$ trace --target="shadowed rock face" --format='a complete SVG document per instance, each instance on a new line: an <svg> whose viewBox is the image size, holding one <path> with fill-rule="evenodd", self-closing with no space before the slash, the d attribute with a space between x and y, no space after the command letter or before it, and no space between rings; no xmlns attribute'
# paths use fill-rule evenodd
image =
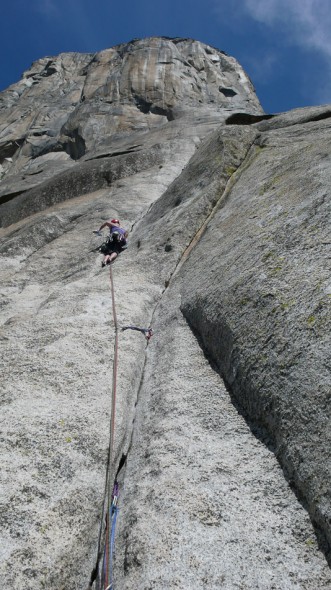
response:
<svg viewBox="0 0 331 590"><path fill-rule="evenodd" d="M87 588L96 564L108 450L114 330L107 270L102 270L96 250L102 240L91 233L106 219L115 215L129 231L129 247L113 265L118 325L154 326L155 334L147 347L141 333L120 332L118 386L113 474L120 463L120 503L114 569L117 588L196 588L330 590L331 578L325 555L330 558L330 290L327 251L329 247L329 165L330 107L316 107L265 117L246 75L234 59L194 40L155 38L135 41L92 55L67 54L37 61L21 81L1 94L2 193L0 246L1 266L0 344L2 351L3 481L1 576L3 590Z"/></svg>
<svg viewBox="0 0 331 590"><path fill-rule="evenodd" d="M203 237L188 260L183 288L182 311L198 335L209 357L213 359L241 408L254 422L264 426L274 440L276 453L290 480L308 503L313 520L326 531L330 542L330 437L330 303L331 289L328 259L330 226L330 200L326 194L331 178L327 162L330 124L329 120L321 124L313 122L292 127L283 126L275 130L264 123L262 134L256 126L257 135L246 167L239 171L227 202L213 216ZM196 276L197 265L203 269L203 283Z"/></svg>

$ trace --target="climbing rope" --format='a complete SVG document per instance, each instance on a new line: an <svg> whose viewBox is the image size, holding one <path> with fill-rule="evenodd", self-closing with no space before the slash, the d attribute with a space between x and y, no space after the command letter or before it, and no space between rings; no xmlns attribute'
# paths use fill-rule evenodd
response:
<svg viewBox="0 0 331 590"><path fill-rule="evenodd" d="M111 452L113 449L115 427L115 415L116 393L117 378L118 360L118 327L116 311L115 300L114 287L112 271L112 267L110 264L110 271L109 275L110 279L110 285L112 301L112 310L113 318L115 333L114 350L113 373L112 397L111 416L111 433L110 446Z"/></svg>
<svg viewBox="0 0 331 590"><path fill-rule="evenodd" d="M112 568L115 539L116 521L118 512L118 508L117 506L119 490L118 484L115 480L115 482L112 493L111 505L108 514L108 531L106 547L105 555L106 553L105 572L105 590L113 590L113 580L112 582L113 574ZM108 584L109 580L111 582Z"/></svg>
<svg viewBox="0 0 331 590"><path fill-rule="evenodd" d="M115 430L116 395L118 364L118 326L115 302L115 298L114 285L112 271L112 267L110 264L109 271L110 287L112 302L112 313L115 333L113 363L112 389L111 402L110 431L108 454L105 495L107 499L105 503L107 507L104 512L106 515L106 521L104 537L104 547L102 568L101 571L100 590L113 590L113 573L112 568L116 521L118 512L117 501L118 503L118 484L115 480L115 475L113 471L114 442Z"/></svg>
<svg viewBox="0 0 331 590"><path fill-rule="evenodd" d="M98 575L98 590L113 590L113 557L115 541L115 531L118 512L118 508L119 486L116 480L117 476L113 471L114 446L115 428L116 396L118 364L118 351L119 331L116 310L114 284L112 270L112 265L109 265L109 271L110 287L112 303L112 313L115 333L114 344L113 365L112 386L111 405L110 430L107 469L106 477L104 510L103 515L106 515L104 533L100 529L98 554L101 558L102 545L104 544L103 559L101 570ZM143 333L148 343L153 333L152 327L142 328L134 326L125 326L121 330L131 329ZM103 537L104 543L102 541Z"/></svg>
<svg viewBox="0 0 331 590"><path fill-rule="evenodd" d="M112 562L117 512L118 486L117 482L113 483L112 471L114 446L115 424L116 398L117 377L118 365L118 327L115 300L114 284L111 264L109 273L110 283L110 287L112 302L112 312L115 332L113 369L112 390L111 410L110 431L109 459L108 482L108 499L107 524L105 554L106 558L105 569L105 581L104 586L105 590L112 590ZM117 500L113 510L114 497Z"/></svg>

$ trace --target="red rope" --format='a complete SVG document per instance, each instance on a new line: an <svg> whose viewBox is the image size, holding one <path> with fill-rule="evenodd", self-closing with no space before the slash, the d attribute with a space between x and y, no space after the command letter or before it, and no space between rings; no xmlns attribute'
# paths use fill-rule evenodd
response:
<svg viewBox="0 0 331 590"><path fill-rule="evenodd" d="M112 269L112 265L110 265L110 284L112 299L113 320L114 322L115 331L116 333L118 328L116 311L115 302L114 287L113 282Z"/></svg>
<svg viewBox="0 0 331 590"><path fill-rule="evenodd" d="M105 589L108 585L108 581L109 563L109 545L108 540L109 532L108 534L109 526L109 512L108 510L106 517L106 532L105 530L106 538L106 544L105 551L103 568L104 572L104 587Z"/></svg>
<svg viewBox="0 0 331 590"><path fill-rule="evenodd" d="M112 301L112 310L115 333L113 369L112 394L110 430L109 462L108 483L108 500L107 523L106 535L105 568L105 576L104 587L105 589L112 585L111 574L112 565L110 559L111 528L110 515L110 509L112 498L112 490L113 484L112 469L114 445L115 423L116 397L117 374L118 366L118 327L115 303L115 297L112 271L112 267L110 264L110 286Z"/></svg>
<svg viewBox="0 0 331 590"><path fill-rule="evenodd" d="M117 376L118 362L118 328L115 301L114 285L113 282L112 268L110 265L110 284L112 300L112 307L115 335L114 350L113 373L112 399L111 414L111 437L110 456L110 460L112 460L112 454L114 441L115 425L115 417L116 395Z"/></svg>

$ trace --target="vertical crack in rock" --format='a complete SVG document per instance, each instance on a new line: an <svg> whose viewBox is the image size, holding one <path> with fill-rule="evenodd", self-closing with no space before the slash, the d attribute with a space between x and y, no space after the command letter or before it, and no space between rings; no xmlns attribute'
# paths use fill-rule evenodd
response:
<svg viewBox="0 0 331 590"><path fill-rule="evenodd" d="M203 235L207 225L224 206L229 200L230 194L238 182L242 180L243 175L252 165L260 154L260 145L255 145L260 142L260 137L258 134L251 144L247 154L237 171L233 173L224 191L214 206L211 212L203 223L188 247L171 273L169 278L166 283L166 288L163 292L159 305L163 306L163 299L168 290L176 279L184 261L197 245ZM141 561L140 557L135 561L134 555L129 556L130 550L126 542L125 547L125 574L129 575L130 570L140 567ZM327 554L327 546L320 535L319 540L321 547ZM266 435L258 433L264 444ZM144 381L141 381L140 389L144 387ZM305 519L305 514L303 510L301 518ZM191 277L188 284L194 284ZM315 582L313 582L311 588L314 588ZM213 330L212 326L206 328ZM132 443L130 447L130 453L132 450ZM198 267L195 263L195 269ZM207 251L211 251L210 247ZM316 539L313 543L317 543ZM134 432L131 434L134 436Z"/></svg>
<svg viewBox="0 0 331 590"><path fill-rule="evenodd" d="M86 144L84 139L79 129L75 129L71 130L70 134L68 134L68 140L64 142L63 146L65 150L68 154L73 160L78 160L84 156L86 152Z"/></svg>
<svg viewBox="0 0 331 590"><path fill-rule="evenodd" d="M167 281L158 301L155 305L150 318L149 325L153 325L154 319L163 303L163 299L168 290L170 289L175 278L180 269L192 250L198 242L206 228L207 225L221 205L224 206L227 196L236 181L242 170L247 167L254 156L254 149L252 150L256 139L247 146L246 154L241 163L229 179L224 191L218 199L211 212L209 213L199 229L191 240L190 244L184 251L180 259L176 264ZM135 431L135 425L136 415L141 393L145 384L145 376L147 360L147 353L148 349L146 345L140 379L135 397L135 412L132 419L128 443L127 448L115 468L116 474L114 481L117 481L121 472L124 467L132 449ZM100 567L104 552L104 541L100 544L101 535L99 538L99 547L102 547L101 552L99 549L97 563L92 573L90 582L91 588L97 577L97 572ZM125 473L122 477L121 485L125 485ZM104 506L106 505L107 499L107 489L104 498ZM144 216L139 221L139 223L144 223ZM100 530L104 529L103 523ZM124 570L127 566L124 563ZM167 250L171 252L171 248Z"/></svg>
<svg viewBox="0 0 331 590"><path fill-rule="evenodd" d="M204 349L217 366L244 413L266 429L275 442L275 451L287 478L307 507L312 521L320 532L321 546L330 561L330 530L326 507L330 503L323 483L329 479L329 469L321 458L326 452L325 442L329 436L325 412L326 404L326 365L317 361L316 343L323 358L325 354L327 315L325 294L320 297L320 305L313 308L325 318L319 325L318 333L312 334L303 316L316 318L313 311L302 312L302 305L309 310L310 302L303 295L303 290L309 289L313 299L317 281L326 288L326 267L320 245L326 230L326 205L319 186L299 186L298 177L292 170L298 168L299 152L287 152L285 147L292 120L287 127L283 117L260 125L278 129L279 136L273 135L271 146L265 136L256 149L256 157L251 159L233 187L225 211L218 210L183 271L190 289L184 287L181 308L187 320L199 335ZM276 172L269 182L261 187L256 183L260 172L272 156L277 159ZM310 168L319 148L310 142L311 133L307 116L304 122L307 126L307 151L312 152L306 164ZM218 249L218 261L213 257L207 261L205 253L212 251L215 246L213 235L222 235L222 241ZM313 227L320 237L313 243L307 225L312 223L317 213L320 222ZM204 284L198 285L195 276L195 270L198 263L204 267ZM313 265L308 256L306 243L316 252ZM321 433L320 442L311 443L316 431ZM318 392L317 400L312 393L317 386ZM238 239L233 241L233 231L237 231ZM290 202L296 208L289 213ZM299 145L303 139L299 131ZM309 174L309 183L315 184ZM321 372L316 376L317 366ZM303 196L297 201L299 192Z"/></svg>
<svg viewBox="0 0 331 590"><path fill-rule="evenodd" d="M3 344L4 436L3 467L7 508L3 518L3 584L36 590L45 585L56 589L85 585L95 566L106 458L109 404L108 380L109 338L112 327L108 306L108 286L93 252L97 242L91 231L111 214L130 229L130 249L116 262L120 317L139 326L152 317L155 334L146 351L141 335L121 337L121 394L118 407L115 463L123 480L115 577L121 590L141 588L202 587L292 588L330 590L330 574L307 515L297 504L272 453L251 432L236 410L215 368L224 376L240 406L268 431L291 482L306 497L312 519L330 536L329 441L330 434L328 361L330 284L325 255L329 242L328 188L330 184L329 106L300 109L274 116L264 114L248 78L234 58L194 40L153 38L126 43L93 55L66 54L36 61L22 79L1 94L0 147L3 157L0 174L1 224L1 273L0 340ZM211 368L201 350L216 363Z"/></svg>

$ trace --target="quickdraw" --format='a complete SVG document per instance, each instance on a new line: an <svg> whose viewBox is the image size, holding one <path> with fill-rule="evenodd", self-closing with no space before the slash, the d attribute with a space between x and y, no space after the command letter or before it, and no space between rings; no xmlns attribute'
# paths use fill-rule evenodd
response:
<svg viewBox="0 0 331 590"><path fill-rule="evenodd" d="M146 328L142 328L135 326L125 326L120 329L123 331L129 329L133 330L138 331L144 334L146 339L149 341L152 336L153 336L154 332L152 328L150 327Z"/></svg>

